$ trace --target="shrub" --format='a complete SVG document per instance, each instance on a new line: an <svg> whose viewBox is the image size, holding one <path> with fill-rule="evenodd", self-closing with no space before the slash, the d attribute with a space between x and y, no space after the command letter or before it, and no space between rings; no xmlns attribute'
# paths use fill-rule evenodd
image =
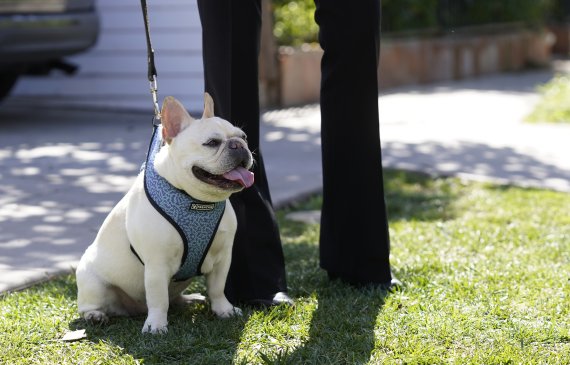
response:
<svg viewBox="0 0 570 365"><path fill-rule="evenodd" d="M274 0L274 24L273 33L276 38L279 45L291 45L295 46L304 43L311 43L317 41L318 33L318 27L314 19L315 5L314 0Z"/></svg>
<svg viewBox="0 0 570 365"><path fill-rule="evenodd" d="M394 32L416 30L428 28L437 28L438 24L437 13L438 4L440 0L382 0L382 27L383 31Z"/></svg>
<svg viewBox="0 0 570 365"><path fill-rule="evenodd" d="M549 11L553 4L552 0L503 0L499 1L495 0L440 0L438 9L440 25L443 29L453 27L487 24L492 23L522 22L528 25L534 26L544 23Z"/></svg>
<svg viewBox="0 0 570 365"><path fill-rule="evenodd" d="M555 21L562 22L566 22L570 21L570 0L552 0L551 9L549 16L550 19Z"/></svg>

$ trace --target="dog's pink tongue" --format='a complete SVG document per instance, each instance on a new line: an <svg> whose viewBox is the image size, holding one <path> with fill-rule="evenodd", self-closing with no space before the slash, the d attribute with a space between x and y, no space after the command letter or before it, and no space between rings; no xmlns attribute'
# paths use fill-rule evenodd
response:
<svg viewBox="0 0 570 365"><path fill-rule="evenodd" d="M245 188L249 188L254 182L254 174L250 171L243 167L239 167L223 174L223 177L229 180L238 182Z"/></svg>

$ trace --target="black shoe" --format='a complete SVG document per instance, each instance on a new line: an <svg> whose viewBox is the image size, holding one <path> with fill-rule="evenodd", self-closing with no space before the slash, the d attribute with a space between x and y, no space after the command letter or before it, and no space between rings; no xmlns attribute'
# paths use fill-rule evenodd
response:
<svg viewBox="0 0 570 365"><path fill-rule="evenodd" d="M283 292L278 292L270 299L254 299L243 301L243 304L254 307L261 307L266 308L281 305L294 306L294 301L289 297L287 293Z"/></svg>
<svg viewBox="0 0 570 365"><path fill-rule="evenodd" d="M403 285L401 281L394 277L392 277L391 281L388 283L378 284L374 285L381 290L392 291L396 291L401 289Z"/></svg>

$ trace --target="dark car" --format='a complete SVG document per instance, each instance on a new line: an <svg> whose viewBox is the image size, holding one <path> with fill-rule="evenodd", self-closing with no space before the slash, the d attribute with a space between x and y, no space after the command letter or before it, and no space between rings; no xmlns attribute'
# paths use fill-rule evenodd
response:
<svg viewBox="0 0 570 365"><path fill-rule="evenodd" d="M7 96L19 76L29 73L38 74L46 74L56 67L71 75L75 71L76 67L64 61L64 57L87 50L95 44L99 31L99 21L95 6L95 0L0 0L0 100Z"/></svg>

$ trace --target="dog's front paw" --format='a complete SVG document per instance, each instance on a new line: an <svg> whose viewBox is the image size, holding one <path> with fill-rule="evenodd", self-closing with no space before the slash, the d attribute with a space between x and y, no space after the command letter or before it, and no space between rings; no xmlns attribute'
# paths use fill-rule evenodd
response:
<svg viewBox="0 0 570 365"><path fill-rule="evenodd" d="M167 322L161 323L155 323L147 319L145 322L144 327L143 325L142 333L161 334L166 334L168 331Z"/></svg>
<svg viewBox="0 0 570 365"><path fill-rule="evenodd" d="M83 316L86 321L92 324L106 324L110 321L109 320L108 316L103 312L95 310L91 311L85 312Z"/></svg>

